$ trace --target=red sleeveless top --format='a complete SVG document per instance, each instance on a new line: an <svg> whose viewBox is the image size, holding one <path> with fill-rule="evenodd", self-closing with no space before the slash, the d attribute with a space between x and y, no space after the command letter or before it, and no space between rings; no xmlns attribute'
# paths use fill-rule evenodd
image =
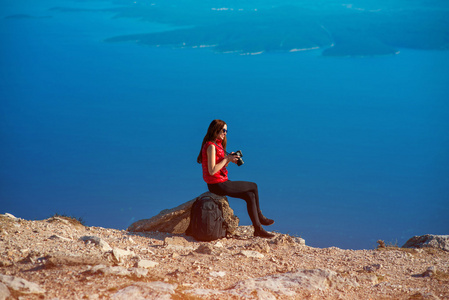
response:
<svg viewBox="0 0 449 300"><path fill-rule="evenodd" d="M216 155L215 159L217 164L223 160L225 156L225 152L223 148L221 139L217 139L215 144L212 142L206 142L203 147L202 152L202 165L203 177L204 181L208 184L213 184L228 181L228 172L225 166L213 175L210 175L208 170L207 153L207 148L212 144L216 149Z"/></svg>

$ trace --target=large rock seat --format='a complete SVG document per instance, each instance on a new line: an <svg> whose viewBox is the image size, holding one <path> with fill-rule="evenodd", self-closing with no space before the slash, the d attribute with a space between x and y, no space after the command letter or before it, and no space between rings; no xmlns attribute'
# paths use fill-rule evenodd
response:
<svg viewBox="0 0 449 300"><path fill-rule="evenodd" d="M239 222L239 218L233 214L235 213L230 207L226 196L221 196L208 192L206 192L194 199L184 203L174 208L163 210L157 215L149 219L140 220L130 225L127 230L131 232L137 232L156 231L177 234L184 234L189 226L191 208L196 199L204 196L208 196L220 202L223 208L223 216L228 227L228 232L232 234L238 226Z"/></svg>

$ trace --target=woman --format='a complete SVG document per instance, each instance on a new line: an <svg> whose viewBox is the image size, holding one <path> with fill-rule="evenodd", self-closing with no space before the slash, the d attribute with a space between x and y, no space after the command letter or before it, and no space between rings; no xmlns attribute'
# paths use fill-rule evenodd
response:
<svg viewBox="0 0 449 300"><path fill-rule="evenodd" d="M239 157L235 154L226 152L227 134L227 124L221 120L213 120L210 125L202 143L201 150L197 159L197 162L202 164L203 178L207 184L209 191L215 194L223 196L228 196L245 200L247 204L247 210L254 227L254 235L259 237L270 238L274 237L274 235L264 230L261 225L272 225L274 221L263 216L259 204L259 198L257 185L253 182L241 181L232 181L228 180L228 172L226 168L230 162L237 163Z"/></svg>

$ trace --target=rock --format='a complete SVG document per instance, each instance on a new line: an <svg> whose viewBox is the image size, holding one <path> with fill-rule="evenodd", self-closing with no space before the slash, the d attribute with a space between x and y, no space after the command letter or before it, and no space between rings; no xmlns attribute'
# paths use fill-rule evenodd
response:
<svg viewBox="0 0 449 300"><path fill-rule="evenodd" d="M271 249L268 243L265 239L261 240L257 240L253 242L246 246L246 249L249 250L257 251L263 253L268 253L272 250Z"/></svg>
<svg viewBox="0 0 449 300"><path fill-rule="evenodd" d="M159 214L149 219L140 220L130 225L127 230L131 232L158 231L176 234L184 234L188 227L190 222L190 214L191 208L196 199L196 198L174 208L161 211ZM219 196L209 192L206 192L199 196L198 198L204 196L209 196L221 202L223 206L223 213L225 221L228 226L228 231L232 234L238 226L239 220L234 214L233 210L230 207L227 198L224 196Z"/></svg>
<svg viewBox="0 0 449 300"><path fill-rule="evenodd" d="M6 213L0 216L2 216L7 217L14 220L18 220L18 218L13 215L9 213Z"/></svg>
<svg viewBox="0 0 449 300"><path fill-rule="evenodd" d="M445 251L449 251L449 235L438 235L426 234L428 235L416 236L415 236L409 239L402 247L403 248L433 248L440 249Z"/></svg>
<svg viewBox="0 0 449 300"><path fill-rule="evenodd" d="M40 252L33 250L25 257L25 258L20 261L22 263L31 263L33 264L37 262L42 255Z"/></svg>
<svg viewBox="0 0 449 300"><path fill-rule="evenodd" d="M233 234L238 237L241 238L247 238L251 237L252 239L254 232L254 228L252 225L246 226L238 226L234 232Z"/></svg>
<svg viewBox="0 0 449 300"><path fill-rule="evenodd" d="M316 269L312 270L302 270L295 272L271 275L259 278L251 278L237 283L234 288L227 290L222 290L220 294L230 294L240 299L253 299L255 293L258 299L275 299L280 296L295 297L296 291L300 289L319 290L323 291L331 287L336 288L343 288L347 286L356 287L360 286L355 281L348 278L345 278L330 270ZM197 295L212 295L211 291L200 289L186 291L187 293ZM212 294L217 295L216 291ZM221 298L218 295L217 299Z"/></svg>
<svg viewBox="0 0 449 300"><path fill-rule="evenodd" d="M224 291L215 290L211 289L198 288L196 289L187 291L188 294L192 294L200 297L200 299L204 298L206 296L217 296L212 299L220 299L219 295L225 294L224 293ZM260 299L265 299L263 298L257 298Z"/></svg>
<svg viewBox="0 0 449 300"><path fill-rule="evenodd" d="M133 256L135 255L135 253L131 251L119 249L120 248L114 248L112 251L113 256L116 261L118 262L122 262L124 261L126 257Z"/></svg>
<svg viewBox="0 0 449 300"><path fill-rule="evenodd" d="M356 282L361 283L368 283L372 286L374 286L378 284L379 282L379 277L374 274L370 272L368 273L362 274L364 273L358 273L355 277Z"/></svg>
<svg viewBox="0 0 449 300"><path fill-rule="evenodd" d="M296 244L298 244L302 246L305 246L306 244L305 239L298 237L294 237L293 240L294 240Z"/></svg>
<svg viewBox="0 0 449 300"><path fill-rule="evenodd" d="M99 247L100 247L101 250L105 252L109 251L113 250L112 249L109 244L102 239L98 237L94 236L84 236L79 239L85 242L85 243L89 242L93 243Z"/></svg>
<svg viewBox="0 0 449 300"><path fill-rule="evenodd" d="M302 270L295 272L272 275L256 279L249 279L238 284L237 283L236 289L240 289L244 290L249 287L253 287L256 289L260 288L270 290L286 295L294 295L294 291L291 290L292 287L299 288L304 288L312 290L325 290L331 286L338 285L347 285L355 286L354 282L345 282L344 278L338 275L335 271L320 269L313 269L311 270Z"/></svg>
<svg viewBox="0 0 449 300"><path fill-rule="evenodd" d="M293 237L289 235L285 234L278 234L268 242L272 243L270 244L281 245L292 245L296 244L305 245L305 240L302 239L298 237Z"/></svg>
<svg viewBox="0 0 449 300"><path fill-rule="evenodd" d="M240 254L245 256L249 258L264 258L264 255L261 253L256 251L248 250L242 250L240 253Z"/></svg>
<svg viewBox="0 0 449 300"><path fill-rule="evenodd" d="M177 287L177 284L170 284L157 281L155 282L148 282L150 283L139 282L125 288L112 295L112 299L121 299L125 300L132 299L162 299L160 300L168 299L166 300L172 299L171 294L174 294Z"/></svg>
<svg viewBox="0 0 449 300"><path fill-rule="evenodd" d="M0 282L0 300L4 300L8 298L12 294L10 294L9 290L6 285Z"/></svg>
<svg viewBox="0 0 449 300"><path fill-rule="evenodd" d="M197 253L211 255L215 253L215 247L209 244L203 243L205 244L201 244L195 251Z"/></svg>
<svg viewBox="0 0 449 300"><path fill-rule="evenodd" d="M224 277L226 274L226 272L222 271L217 271L219 272L214 271L209 274L213 277Z"/></svg>
<svg viewBox="0 0 449 300"><path fill-rule="evenodd" d="M144 268L148 269L156 267L159 263L153 261L147 260L141 260L137 262L137 267L140 268Z"/></svg>
<svg viewBox="0 0 449 300"><path fill-rule="evenodd" d="M164 239L164 246L175 246L188 247L192 247L191 243L188 241L183 237L178 236L174 236L172 237L168 237Z"/></svg>
<svg viewBox="0 0 449 300"><path fill-rule="evenodd" d="M18 277L11 276L5 275L0 274L0 282L1 282L8 287L8 288L21 293L28 294L44 294L45 290L43 289L37 284Z"/></svg>
<svg viewBox="0 0 449 300"><path fill-rule="evenodd" d="M0 267L8 267L13 265L13 263L7 259L2 257L0 257Z"/></svg>
<svg viewBox="0 0 449 300"><path fill-rule="evenodd" d="M223 242L222 244L220 241L218 241L213 245L216 247L220 248L224 248Z"/></svg>
<svg viewBox="0 0 449 300"><path fill-rule="evenodd" d="M61 222L67 225L71 224L70 223L68 220L58 217L54 216L56 217L52 217L48 219L48 222L52 222L57 221Z"/></svg>
<svg viewBox="0 0 449 300"><path fill-rule="evenodd" d="M436 295L432 293L419 292L414 294L408 299L430 300L439 300L440 298L436 296Z"/></svg>
<svg viewBox="0 0 449 300"><path fill-rule="evenodd" d="M380 269L381 267L381 265L379 264L371 264L373 265L365 266L363 269L364 271L369 272L374 272Z"/></svg>
<svg viewBox="0 0 449 300"><path fill-rule="evenodd" d="M435 266L432 266L428 267L426 271L421 274L422 277L432 277L436 275L437 271L436 267Z"/></svg>
<svg viewBox="0 0 449 300"><path fill-rule="evenodd" d="M49 269L54 268L66 266L92 265L96 265L104 263L102 259L97 257L89 256L79 256L69 255L62 253L54 253L44 257L45 261L45 268Z"/></svg>
<svg viewBox="0 0 449 300"><path fill-rule="evenodd" d="M116 266L112 267L103 265L97 265L92 268L89 272L95 274L100 273L106 275L126 276L131 277L138 277L138 278L146 276L148 274L148 270L147 269L139 268L127 268L120 266Z"/></svg>
<svg viewBox="0 0 449 300"><path fill-rule="evenodd" d="M48 238L50 239L56 240L71 241L71 239L67 238L57 235L53 235Z"/></svg>

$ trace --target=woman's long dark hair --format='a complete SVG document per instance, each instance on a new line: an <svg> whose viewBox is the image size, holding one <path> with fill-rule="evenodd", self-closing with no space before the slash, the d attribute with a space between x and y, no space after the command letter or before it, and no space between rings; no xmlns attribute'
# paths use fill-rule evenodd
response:
<svg viewBox="0 0 449 300"><path fill-rule="evenodd" d="M197 160L198 163L202 163L202 150L205 144L210 141L211 142L215 142L226 124L224 121L218 119L214 119L210 124L206 134L203 140L199 154ZM227 141L226 136L225 136L222 142L223 149L226 151L226 145Z"/></svg>

